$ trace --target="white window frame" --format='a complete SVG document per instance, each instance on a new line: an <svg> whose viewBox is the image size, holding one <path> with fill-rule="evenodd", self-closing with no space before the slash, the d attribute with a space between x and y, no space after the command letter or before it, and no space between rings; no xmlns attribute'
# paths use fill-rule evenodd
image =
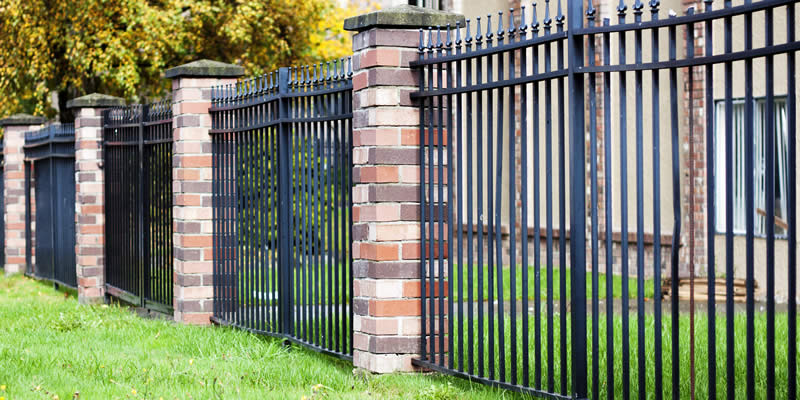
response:
<svg viewBox="0 0 800 400"><path fill-rule="evenodd" d="M734 173L733 201L734 205L734 234L746 234L744 148L744 99L735 99L733 103ZM715 229L718 234L727 232L726 221L726 177L725 154L726 145L725 130L725 100L716 100L715 105L714 159L715 167ZM776 216L785 219L788 208L786 188L788 183L788 133L786 122L786 97L774 97L776 144L777 150L775 155L778 168L776 179L776 196L780 196L775 208ZM754 143L754 193L755 209L765 209L765 166L764 131L765 127L764 114L766 107L766 99L758 98L753 100L755 138ZM765 236L766 228L766 217L759 215L754 209L755 217L754 235ZM776 226L776 232L779 236L784 231Z"/></svg>

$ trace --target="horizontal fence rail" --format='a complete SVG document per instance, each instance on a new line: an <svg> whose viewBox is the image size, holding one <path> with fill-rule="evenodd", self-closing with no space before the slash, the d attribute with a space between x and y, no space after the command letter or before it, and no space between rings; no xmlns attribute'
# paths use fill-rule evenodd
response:
<svg viewBox="0 0 800 400"><path fill-rule="evenodd" d="M416 365L548 398L797 398L796 151L797 76L796 1L768 0L741 3L704 1L702 13L690 7L685 15L664 17L658 1L616 6L616 23L601 18L592 1L570 0L513 12L466 23L420 31L419 60L412 63L421 84L412 96L419 104L421 180L423 350Z"/></svg>
<svg viewBox="0 0 800 400"><path fill-rule="evenodd" d="M25 133L24 155L26 222L26 273L37 278L49 280L72 288L77 287L75 245L75 147L74 124L52 124L38 130Z"/></svg>
<svg viewBox="0 0 800 400"><path fill-rule="evenodd" d="M173 302L172 165L172 103L170 98L156 103L107 109L103 113L103 152L105 180L106 280L107 292L130 303L166 313L171 313Z"/></svg>
<svg viewBox="0 0 800 400"><path fill-rule="evenodd" d="M282 70L212 90L213 181L214 259L214 321L252 331L286 338L341 357L350 358L352 354L352 214L352 157L352 67L344 59L331 63Z"/></svg>

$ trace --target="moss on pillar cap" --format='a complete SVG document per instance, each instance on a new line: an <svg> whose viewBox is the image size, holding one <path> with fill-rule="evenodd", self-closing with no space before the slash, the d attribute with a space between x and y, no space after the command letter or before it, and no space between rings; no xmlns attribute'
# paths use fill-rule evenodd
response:
<svg viewBox="0 0 800 400"><path fill-rule="evenodd" d="M9 126L18 126L41 125L47 121L45 117L38 116L34 116L27 114L14 114L8 117L0 119L0 127Z"/></svg>
<svg viewBox="0 0 800 400"><path fill-rule="evenodd" d="M407 5L388 8L345 19L344 24L344 29L350 31L355 31L359 32L375 28L391 28L414 29L433 27L445 26L449 24L454 27L458 21L463 25L465 20L464 16L460 14Z"/></svg>
<svg viewBox="0 0 800 400"><path fill-rule="evenodd" d="M67 109L84 108L98 108L124 106L125 104L125 100L121 98L103 94L93 93L84 96L69 100L66 105Z"/></svg>
<svg viewBox="0 0 800 400"><path fill-rule="evenodd" d="M244 68L238 65L225 63L211 60L203 59L168 69L165 73L165 78L171 79L181 77L238 77L243 76L245 72Z"/></svg>

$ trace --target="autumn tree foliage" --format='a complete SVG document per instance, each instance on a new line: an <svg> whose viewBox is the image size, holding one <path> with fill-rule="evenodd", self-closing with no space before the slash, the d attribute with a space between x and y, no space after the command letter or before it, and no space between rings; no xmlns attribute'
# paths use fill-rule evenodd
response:
<svg viewBox="0 0 800 400"><path fill-rule="evenodd" d="M0 0L0 116L23 112L54 117L58 111L50 105L57 104L65 120L65 104L68 99L92 92L100 92L123 97L133 101L142 101L161 96L168 92L169 82L162 78L165 68L204 58L241 64L249 74L257 74L283 66L316 62L346 55L350 52L350 36L342 30L342 19L357 12L354 8L339 8L333 0Z"/></svg>

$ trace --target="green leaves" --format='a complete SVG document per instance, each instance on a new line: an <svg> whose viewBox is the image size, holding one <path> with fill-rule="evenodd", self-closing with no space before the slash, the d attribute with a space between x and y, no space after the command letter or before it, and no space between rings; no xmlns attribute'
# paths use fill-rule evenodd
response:
<svg viewBox="0 0 800 400"><path fill-rule="evenodd" d="M350 35L342 31L342 19L359 11L353 8L339 9L333 0L261 0L257 1L201 0L63 0L0 0L0 69L0 116L23 112L54 117L57 112L51 103L53 91L58 94L58 105L63 114L67 99L94 92L101 92L140 102L161 97L169 91L170 83L162 78L164 69L203 58L241 64L249 74L258 74L284 66L316 62L350 53Z"/></svg>

